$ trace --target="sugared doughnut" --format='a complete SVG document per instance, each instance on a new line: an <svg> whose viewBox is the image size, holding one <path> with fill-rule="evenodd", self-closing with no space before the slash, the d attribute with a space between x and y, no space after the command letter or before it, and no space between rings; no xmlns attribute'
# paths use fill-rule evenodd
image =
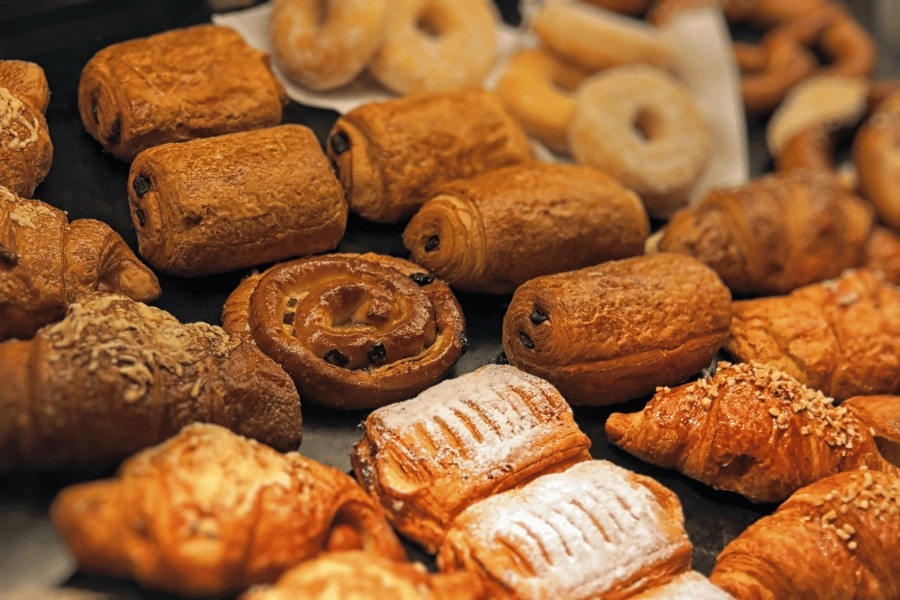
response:
<svg viewBox="0 0 900 600"><path fill-rule="evenodd" d="M387 18L387 0L274 0L270 20L273 51L280 66L291 79L313 90L329 90L346 84L362 71L383 42Z"/></svg>
<svg viewBox="0 0 900 600"><path fill-rule="evenodd" d="M392 0L385 43L373 58L368 69L382 85L399 94L440 91L480 84L497 60L497 14L489 0Z"/></svg>
<svg viewBox="0 0 900 600"><path fill-rule="evenodd" d="M496 91L507 112L523 127L529 135L538 140L555 152L568 152L567 131L575 103L573 93L590 73L560 61L539 48L520 53L511 60L498 84Z"/></svg>
<svg viewBox="0 0 900 600"><path fill-rule="evenodd" d="M605 171L641 197L650 216L665 219L686 204L688 194L707 167L712 148L712 137L708 125L690 94L665 72L643 65L614 68L584 81L577 93L575 109L568 133L570 148L577 161L594 166Z"/></svg>

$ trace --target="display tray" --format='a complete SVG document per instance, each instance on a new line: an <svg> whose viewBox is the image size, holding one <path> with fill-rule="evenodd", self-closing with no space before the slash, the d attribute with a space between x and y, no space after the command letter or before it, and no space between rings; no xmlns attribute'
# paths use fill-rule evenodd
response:
<svg viewBox="0 0 900 600"><path fill-rule="evenodd" d="M136 237L129 215L126 187L129 165L104 152L82 127L77 110L77 88L81 68L98 51L109 44L210 20L206 3L196 0L89 1L35 0L29 15L10 19L0 4L0 58L32 60L45 68L52 94L47 117L55 150L52 169L34 196L68 212L69 219L94 218L110 224L136 252ZM170 596L143 591L134 584L78 574L73 561L51 527L46 511L58 489L72 482L104 476L112 473L65 473L45 474L16 472L0 475L0 598L17 589L24 598L24 590L58 586L120 598L166 598ZM753 505L736 494L719 492L674 472L645 464L608 443L603 427L611 411L637 412L647 398L612 407L574 409L576 421L592 441L591 455L654 478L675 492L683 504L687 532L694 547L694 569L709 575L721 550L754 521L774 510L775 505ZM155 305L173 314L183 322L204 321L218 325L224 300L249 270L190 280L159 275L163 293ZM366 413L332 410L303 404L304 430L300 453L346 471L350 470L349 451L360 436L359 425ZM458 294L467 322L469 349L450 374L456 376L493 362L501 351L501 324L510 296ZM352 216L338 252L373 252L406 257L401 238L403 224L388 226L371 224ZM293 103L284 112L284 122L306 124L323 140L338 114ZM751 175L756 176L772 168L764 145L764 125L758 122L749 124ZM861 23L872 32L875 12L873 0L847 1ZM504 19L514 24L519 21L515 0L496 0ZM900 73L897 63L884 54L879 61L879 74ZM407 544L409 557L433 566L433 560L413 545Z"/></svg>

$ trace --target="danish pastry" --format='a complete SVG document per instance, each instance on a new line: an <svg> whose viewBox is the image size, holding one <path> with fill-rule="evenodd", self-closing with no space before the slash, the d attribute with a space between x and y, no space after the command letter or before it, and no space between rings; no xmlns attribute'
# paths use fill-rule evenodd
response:
<svg viewBox="0 0 900 600"><path fill-rule="evenodd" d="M536 278L522 285L513 296L503 322L503 344L510 364L551 382L571 404L603 405L627 401L652 392L657 386L679 384L708 364L725 340L731 319L730 294L714 272L696 260L674 254L656 254L607 263L575 271Z"/></svg>
<svg viewBox="0 0 900 600"><path fill-rule="evenodd" d="M287 97L284 88L270 70L267 56L249 46L237 32L226 27L205 24L112 45L98 52L83 69L79 85L78 104L83 126L104 148L120 159L129 161L145 149L162 144L279 125Z"/></svg>
<svg viewBox="0 0 900 600"><path fill-rule="evenodd" d="M37 64L21 61L0 61L0 186L6 187L16 195L31 198L36 188L49 172L53 156L53 148L44 114L49 98L49 90L43 70Z"/></svg>
<svg viewBox="0 0 900 600"><path fill-rule="evenodd" d="M532 150L527 136L507 113L493 94L480 89L426 94L361 106L339 118L329 136L328 153L333 160L351 210L366 219L378 222L395 222L414 213L428 198L433 187L457 179L469 178L486 171L532 160Z"/></svg>
<svg viewBox="0 0 900 600"><path fill-rule="evenodd" d="M445 572L466 571L481 578L497 598L508 594L521 599L558 598L585 600L592 598L626 598L662 583L690 569L692 550L683 526L683 516L677 496L652 479L632 473L605 461L587 461L574 466L562 473L545 475L520 488L498 494L475 504L457 517L437 557L438 567Z"/></svg>
<svg viewBox="0 0 900 600"><path fill-rule="evenodd" d="M284 571L327 550L363 550L377 557L403 561L405 552L377 507L348 475L292 452L284 454L215 425L193 424L163 444L137 454L126 461L115 478L76 485L63 489L51 505L51 519L83 572L137 580L142 586L186 596L220 596L241 591L254 584L274 582Z"/></svg>
<svg viewBox="0 0 900 600"><path fill-rule="evenodd" d="M0 60L0 87L6 88L10 93L38 110L41 114L45 114L49 104L50 92L46 76L42 68L35 63L17 60Z"/></svg>
<svg viewBox="0 0 900 600"><path fill-rule="evenodd" d="M900 93L893 93L883 100L857 133L853 143L853 157L859 179L859 185L863 195L872 202L881 220L896 231L900 231L900 171L896 167L900 154Z"/></svg>
<svg viewBox="0 0 900 600"><path fill-rule="evenodd" d="M258 346L292 376L305 401L346 409L369 409L412 397L445 377L467 347L462 310L448 286L417 266L404 260L370 253L365 255L335 254L306 258L279 264L259 275L245 279L225 304L222 326L231 333L249 332Z"/></svg>
<svg viewBox="0 0 900 600"><path fill-rule="evenodd" d="M284 125L270 128L159 146L143 151L134 161L130 169L128 192L133 222L137 231L140 253L156 268L164 272L182 276L198 276L222 272L333 249L344 235L348 211L342 189L335 177L314 133L301 125Z"/></svg>
<svg viewBox="0 0 900 600"><path fill-rule="evenodd" d="M455 289L472 292L511 293L520 285L537 276L580 268L602 262L641 254L649 229L649 221L639 198L602 172L588 167L533 162L501 169L441 186L412 219L404 232L404 244L412 254L412 259L440 277Z"/></svg>
<svg viewBox="0 0 900 600"><path fill-rule="evenodd" d="M423 545L429 553L434 553L455 517L470 505L493 494L517 487L545 473L563 471L574 463L590 459L590 441L579 429L565 400L550 384L510 366L489 365L473 373L438 384L410 400L375 410L363 423L364 438L355 446L352 457L357 479L381 504L394 526L405 536Z"/></svg>

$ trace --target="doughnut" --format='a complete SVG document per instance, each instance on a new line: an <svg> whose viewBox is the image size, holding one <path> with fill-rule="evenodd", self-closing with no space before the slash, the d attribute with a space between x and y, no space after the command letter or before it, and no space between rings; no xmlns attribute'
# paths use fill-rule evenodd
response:
<svg viewBox="0 0 900 600"><path fill-rule="evenodd" d="M523 127L528 134L556 152L568 152L567 131L574 107L573 93L590 73L559 61L540 48L520 53L511 60L497 86L496 92L508 113Z"/></svg>
<svg viewBox="0 0 900 600"><path fill-rule="evenodd" d="M709 127L690 94L665 72L641 65L614 68L585 80L577 93L575 108L568 132L569 147L577 161L605 171L640 196L650 216L665 219L687 204L687 195L705 170L712 150L712 138Z"/></svg>
<svg viewBox="0 0 900 600"><path fill-rule="evenodd" d="M593 72L625 64L647 64L666 69L674 69L673 50L654 27L642 21L624 16L592 5L570 0L551 0L536 15L531 26L549 51L563 59Z"/></svg>
<svg viewBox="0 0 900 600"><path fill-rule="evenodd" d="M270 20L272 47L277 61L289 78L306 87L315 90L330 90L346 84L363 71L383 42L387 18L387 0L274 0Z"/></svg>
<svg viewBox="0 0 900 600"><path fill-rule="evenodd" d="M864 196L874 204L880 220L893 229L900 231L900 161L900 92L890 95L881 102L871 116L858 131L853 143L853 158L858 172L860 188Z"/></svg>
<svg viewBox="0 0 900 600"><path fill-rule="evenodd" d="M480 84L494 66L497 56L497 26L499 17L489 0L393 0L384 45L375 54L369 66L370 72L382 85L399 94L440 91Z"/></svg>

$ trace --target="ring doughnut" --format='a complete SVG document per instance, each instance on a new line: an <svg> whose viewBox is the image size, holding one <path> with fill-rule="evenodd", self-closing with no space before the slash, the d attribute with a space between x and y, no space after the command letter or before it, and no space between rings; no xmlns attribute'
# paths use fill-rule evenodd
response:
<svg viewBox="0 0 900 600"><path fill-rule="evenodd" d="M387 0L274 0L270 19L272 47L277 61L289 78L312 90L330 90L346 84L363 71L384 40L387 16Z"/></svg>
<svg viewBox="0 0 900 600"><path fill-rule="evenodd" d="M497 56L497 14L487 0L396 0L392 3L384 46L374 55L369 67L370 72L382 85L399 94L440 91L480 84L495 64Z"/></svg>
<svg viewBox="0 0 900 600"><path fill-rule="evenodd" d="M528 134L544 144L554 152L568 152L567 131L575 103L573 93L590 73L561 62L542 50L536 49L520 53L511 60L497 86L496 92L508 113L525 129Z"/></svg>
<svg viewBox="0 0 900 600"><path fill-rule="evenodd" d="M875 111L859 130L853 143L853 157L859 177L859 184L864 196L874 204L880 220L895 230L900 231L900 171L897 167L900 162L900 91L887 97L878 106Z"/></svg>
<svg viewBox="0 0 900 600"><path fill-rule="evenodd" d="M640 196L651 217L666 218L685 205L688 193L706 169L712 149L712 138L709 127L690 94L665 72L646 66L637 65L612 69L586 80L576 95L576 104L568 135L571 151L576 160L603 170Z"/></svg>

